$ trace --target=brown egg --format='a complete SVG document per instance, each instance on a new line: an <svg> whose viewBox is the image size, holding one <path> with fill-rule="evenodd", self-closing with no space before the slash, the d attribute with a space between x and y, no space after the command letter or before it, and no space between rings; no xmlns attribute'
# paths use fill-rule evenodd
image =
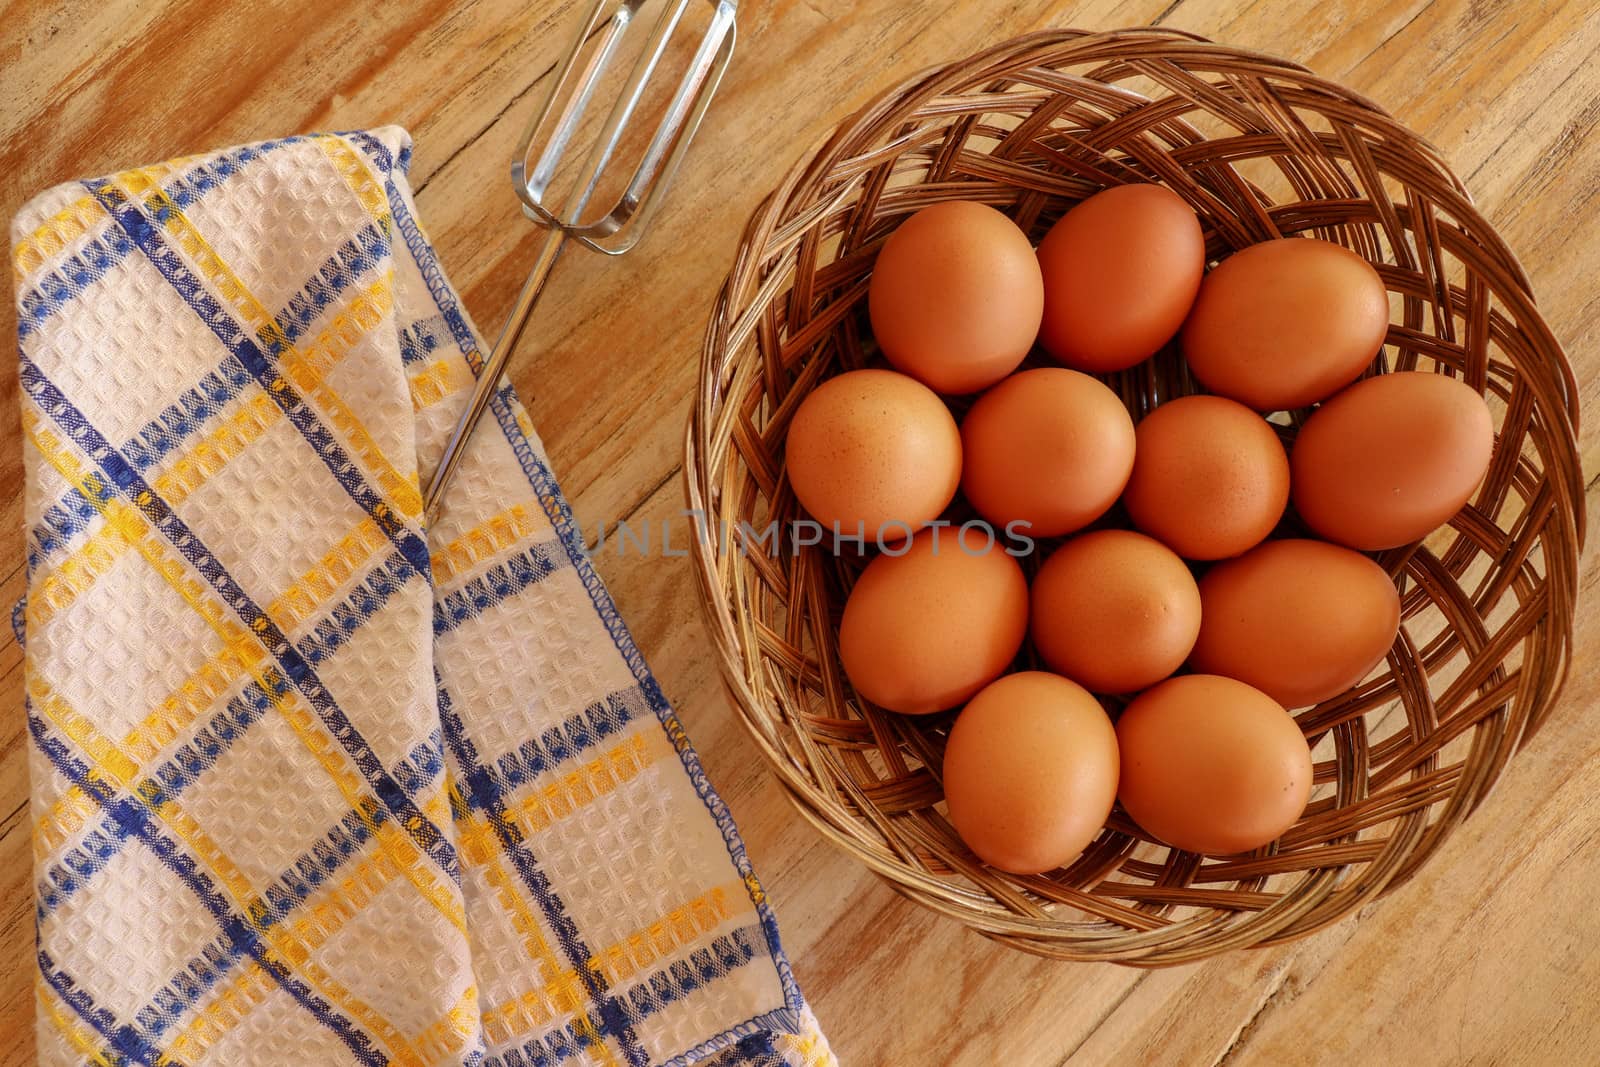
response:
<svg viewBox="0 0 1600 1067"><path fill-rule="evenodd" d="M1118 755L1115 729L1097 701L1079 685L1050 673L1022 672L999 679L981 691L959 715L951 731L943 761L943 782L952 824L971 849L989 865L1017 874L1038 874L1068 864L1095 838L1111 811L1118 784Z"/></svg>
<svg viewBox="0 0 1600 1067"><path fill-rule="evenodd" d="M1233 677L1250 684L1288 708L1312 705L1339 695L1363 680L1380 663L1396 638L1400 620L1400 598L1386 571L1364 555L1314 539L1268 541L1240 557L1214 566L1198 584L1203 620L1190 662L1196 671ZM1033 590L1038 605L1038 581Z"/></svg>
<svg viewBox="0 0 1600 1067"><path fill-rule="evenodd" d="M1189 569L1180 558L1154 539L1128 530L1101 530L1070 539L1051 554L1032 581L1030 632L1036 649L1049 668L1097 692L1114 694L1137 691L1167 678L1185 662L1201 628L1201 597Z"/></svg>
<svg viewBox="0 0 1600 1067"><path fill-rule="evenodd" d="M869 285L869 311L874 335L890 363L943 394L966 394L982 390L1014 370L1029 351L1038 333L1043 303L1043 287L1037 259L1025 233L996 209L975 202L953 201L933 205L912 215L893 232L878 255Z"/></svg>
<svg viewBox="0 0 1600 1067"><path fill-rule="evenodd" d="M1137 425L1135 464L1123 499L1135 525L1186 558L1198 560L1218 559L1240 554L1263 540L1280 520L1289 496L1289 462L1273 427L1252 410L1225 398L1199 395L1175 399L1156 408Z"/></svg>
<svg viewBox="0 0 1600 1067"><path fill-rule="evenodd" d="M928 713L957 706L1002 673L1015 657L1025 636L1028 611L1027 582L1017 561L998 547L979 552L980 539L963 540L955 530L937 527L923 531L904 544L888 549L868 565L848 595L839 632L840 657L849 680L862 696L885 709L912 714Z"/></svg>
<svg viewBox="0 0 1600 1067"><path fill-rule="evenodd" d="M1052 227L1037 249L1044 282L1045 300L1039 340L1055 359L1072 368L1099 373L1128 368L1153 354L1177 332L1195 299L1205 267L1205 240L1196 214L1182 198L1163 185L1135 184L1108 188L1076 205Z"/></svg>
<svg viewBox="0 0 1600 1067"><path fill-rule="evenodd" d="M1170 679L1140 695L1123 711L1116 728L1121 760L1119 800L1136 823L1156 839L1185 851L1221 855L1250 851L1272 842L1299 819L1309 798L1314 768L1307 742L1293 718L1271 698L1241 681L1213 675L1186 675Z"/></svg>
<svg viewBox="0 0 1600 1067"><path fill-rule="evenodd" d="M1063 535L1092 522L1112 506L1126 484L1134 462L1135 435L1132 420L1118 397L1104 384L1084 374L1061 368L1041 368L1013 375L981 395L960 424L965 463L960 485L977 512L999 529L1014 521L1028 523L1027 536L1048 537Z"/></svg>
<svg viewBox="0 0 1600 1067"><path fill-rule="evenodd" d="M1461 381L1431 372L1397 372L1363 380L1323 404L1301 428L1294 444L1292 462L1295 506L1302 518L1321 536L1353 548L1374 551L1400 546L1421 539L1454 516L1479 487L1487 471L1495 443L1492 417L1481 395Z"/></svg>
<svg viewBox="0 0 1600 1067"><path fill-rule="evenodd" d="M815 520L845 536L896 540L936 518L952 500L961 475L962 453L959 429L940 397L911 377L885 370L858 370L825 380L806 396L795 414L786 439L786 470L798 500Z"/></svg>
<svg viewBox="0 0 1600 1067"><path fill-rule="evenodd" d="M1196 378L1214 393L1233 398L1261 412L1297 408L1319 402L1357 378L1378 354L1388 329L1389 307L1386 289L1376 270L1359 255L1339 245L1311 238L1286 238L1249 246L1224 260L1206 276L1182 332L1182 351Z"/></svg>

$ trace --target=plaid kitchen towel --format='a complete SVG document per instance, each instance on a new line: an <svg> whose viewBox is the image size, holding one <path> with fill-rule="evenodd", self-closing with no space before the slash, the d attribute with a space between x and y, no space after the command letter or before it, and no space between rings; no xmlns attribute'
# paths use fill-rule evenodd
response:
<svg viewBox="0 0 1600 1067"><path fill-rule="evenodd" d="M731 820L594 571L525 413L508 386L501 389L436 523L423 522L418 478L432 469L481 361L482 344L419 226L407 181L409 136L391 128L262 143L55 188L32 201L14 222L26 480L28 596L15 622L25 633L38 922L38 1039L41 1063L281 1065L832 1063L781 951L775 922Z"/></svg>

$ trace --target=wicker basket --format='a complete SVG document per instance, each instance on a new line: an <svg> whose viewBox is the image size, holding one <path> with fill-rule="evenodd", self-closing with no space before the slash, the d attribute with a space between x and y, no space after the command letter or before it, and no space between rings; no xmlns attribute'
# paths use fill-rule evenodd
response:
<svg viewBox="0 0 1600 1067"><path fill-rule="evenodd" d="M908 897L1021 949L1052 957L1152 965L1193 961L1225 950L1285 941L1326 926L1410 877L1488 793L1507 761L1550 712L1570 659L1584 488L1575 447L1576 389L1568 361L1535 308L1523 270L1434 150L1367 100L1285 61L1162 30L1091 34L1058 30L1024 37L903 82L848 119L765 200L749 224L711 319L685 457L689 499L708 524L693 556L724 678L748 730L807 820ZM873 358L864 298L875 252L902 216L942 199L980 199L1007 212L1037 240L1071 203L1109 184L1159 180L1181 193L1202 217L1212 260L1249 243L1302 231L1349 246L1378 266L1393 303L1388 344L1370 372L1419 368L1457 375L1485 394L1496 417L1497 449L1484 487L1450 526L1421 545L1380 555L1403 595L1404 627L1381 672L1347 694L1296 715L1316 756L1316 791L1302 819L1277 844L1247 857L1206 858L1150 843L1120 810L1079 861L1044 877L1011 876L980 865L943 815L938 769L951 715L910 718L883 712L856 697L839 667L834 636L844 597L861 564L815 548L774 554L747 534L801 516L783 472L784 431L800 399L820 380ZM1158 400L1193 390L1178 355L1170 351L1109 379L1137 416ZM1287 441L1305 413L1278 419Z"/></svg>

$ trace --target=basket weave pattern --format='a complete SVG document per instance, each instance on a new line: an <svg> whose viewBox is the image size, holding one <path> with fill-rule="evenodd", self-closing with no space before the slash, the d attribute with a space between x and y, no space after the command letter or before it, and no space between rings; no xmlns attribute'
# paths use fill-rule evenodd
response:
<svg viewBox="0 0 1600 1067"><path fill-rule="evenodd" d="M1568 361L1535 309L1525 273L1433 149L1367 100L1284 61L1164 30L1094 34L1057 30L1021 38L900 84L844 123L782 182L751 219L710 323L687 447L688 497L708 523L694 554L711 630L734 705L803 816L907 896L1024 950L1067 959L1166 965L1309 934L1406 880L1485 797L1508 760L1550 711L1570 659L1583 494L1576 447L1576 389ZM903 216L944 199L980 200L1007 212L1036 242L1069 205L1110 184L1162 181L1200 213L1212 261L1250 243L1301 232L1345 245L1375 263L1392 297L1389 342L1369 373L1414 369L1453 374L1484 393L1496 417L1497 447L1484 487L1448 528L1419 545L1378 556L1402 592L1403 629L1384 666L1352 692L1296 714L1316 757L1316 791L1303 817L1276 845L1245 857L1204 858L1150 842L1120 810L1079 861L1043 877L1007 875L978 864L944 818L938 772L951 715L908 718L877 710L854 694L838 663L834 632L859 560L836 558L827 546L773 554L750 534L803 516L783 474L784 432L800 400L822 379L873 359L864 299L875 252ZM1135 413L1196 388L1173 349L1107 380ZM1306 413L1276 420L1287 444Z"/></svg>

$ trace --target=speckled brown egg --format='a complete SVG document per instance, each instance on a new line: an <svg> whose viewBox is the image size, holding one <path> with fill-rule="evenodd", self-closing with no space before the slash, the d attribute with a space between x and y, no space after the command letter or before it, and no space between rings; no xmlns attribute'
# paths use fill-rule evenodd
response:
<svg viewBox="0 0 1600 1067"><path fill-rule="evenodd" d="M1049 668L1097 692L1112 694L1135 692L1167 678L1185 662L1201 628L1201 597L1187 565L1169 549L1148 536L1125 530L1099 530L1071 539L1055 550L1039 569L1030 591L1030 632L1035 647Z"/></svg>
<svg viewBox="0 0 1600 1067"><path fill-rule="evenodd" d="M1136 461L1123 499L1135 525L1189 560L1214 560L1240 554L1262 541L1282 517L1290 492L1288 458L1272 426L1251 409L1221 397L1197 395L1174 400L1156 407L1136 428Z"/></svg>
<svg viewBox="0 0 1600 1067"><path fill-rule="evenodd" d="M942 774L950 818L959 835L983 861L999 869L1020 874L1040 873L1068 864L1095 838L1111 811L1119 782L1116 731L1098 702L1079 685L1050 673L1024 672L1003 677L978 693L955 720L944 755Z"/></svg>
<svg viewBox="0 0 1600 1067"><path fill-rule="evenodd" d="M1301 428L1294 443L1292 461L1295 509L1320 536L1352 548L1373 551L1396 547L1421 539L1453 517L1472 496L1485 477L1494 449L1493 418L1481 394L1457 379L1430 372L1396 372L1362 380L1323 404Z"/></svg>
<svg viewBox="0 0 1600 1067"><path fill-rule="evenodd" d="M1198 671L1232 677L1254 686L1288 709L1310 705L1335 697L1363 680L1383 659L1397 636L1401 610L1399 595L1387 573L1366 555L1316 540L1288 539L1266 542L1243 555L1212 567L1198 583L1203 618L1190 663Z"/></svg>
<svg viewBox="0 0 1600 1067"><path fill-rule="evenodd" d="M1182 350L1192 372L1208 389L1264 412L1302 407L1319 402L1358 377L1380 350L1388 327L1389 299L1380 275L1363 257L1337 244L1311 238L1292 237L1252 245L1232 254L1206 275L1181 334Z"/></svg>
<svg viewBox="0 0 1600 1067"><path fill-rule="evenodd" d="M1097 519L1113 505L1126 484L1134 462L1135 435L1132 420L1119 398L1104 384L1088 375L1062 368L1040 368L1013 375L984 393L961 421L964 463L961 488L978 513L999 529L1013 523L1027 523L1027 537L1055 537L1074 531Z"/></svg>
<svg viewBox="0 0 1600 1067"><path fill-rule="evenodd" d="M1124 710L1115 727L1122 761L1118 798L1137 824L1158 840L1189 852L1220 855L1250 851L1272 842L1297 821L1308 803L1314 767L1305 737L1285 709L1259 690L1231 678L1197 674L1175 677L1141 694Z"/></svg>
<svg viewBox="0 0 1600 1067"><path fill-rule="evenodd" d="M1130 367L1156 352L1178 331L1197 295L1205 265L1205 241L1199 221L1190 206L1168 187L1151 184L1132 184L1105 189L1071 208L1051 229L1037 249L1046 292L1039 341L1059 362L1079 370L1102 373Z"/></svg>
<svg viewBox="0 0 1600 1067"><path fill-rule="evenodd" d="M1030 350L1038 333L1043 305L1043 284L1037 259L1028 238L1009 218L990 206L968 201L947 201L920 210L900 224L879 252L869 284L868 307L874 336L890 363L943 394L967 394L985 389L1015 369Z"/></svg>
<svg viewBox="0 0 1600 1067"><path fill-rule="evenodd" d="M852 371L824 381L808 394L794 415L785 444L786 470L797 499L815 520L845 536L895 540L935 519L952 500L960 480L962 457L960 434L952 415L937 395L914 379L890 370Z"/></svg>
<svg viewBox="0 0 1600 1067"><path fill-rule="evenodd" d="M841 661L848 678L863 697L888 710L912 714L930 713L959 705L1005 670L1019 651L1027 628L1028 594L1026 579L1018 562L998 546L980 550L981 539L963 540L954 529L935 527L921 532L906 543L888 548L865 568L848 595L838 635Z"/></svg>

